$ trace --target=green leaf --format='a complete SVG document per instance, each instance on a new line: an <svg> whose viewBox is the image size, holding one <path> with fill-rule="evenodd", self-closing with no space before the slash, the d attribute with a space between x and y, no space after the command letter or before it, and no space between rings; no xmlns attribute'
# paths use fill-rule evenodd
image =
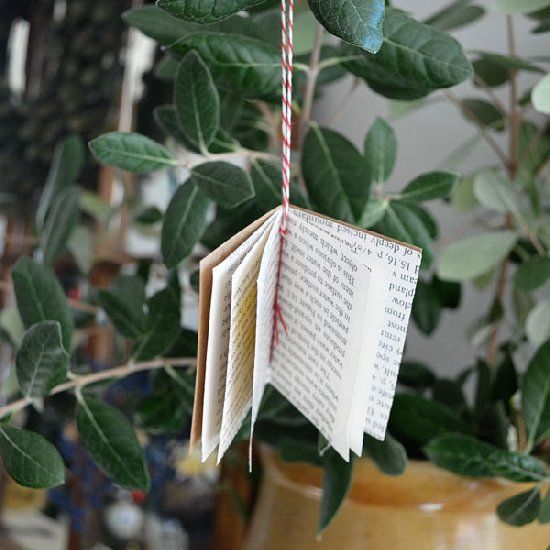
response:
<svg viewBox="0 0 550 550"><path fill-rule="evenodd" d="M16 374L21 389L24 396L32 398L42 397L48 394L52 388L65 380L69 365L69 356L63 345L60 325L58 321L43 321L33 325L25 334L16 357Z"/></svg>
<svg viewBox="0 0 550 550"><path fill-rule="evenodd" d="M196 52L190 51L179 64L176 76L174 98L177 119L179 126L191 143L195 145L202 151L206 151L219 129L220 123L220 99L208 67Z"/></svg>
<svg viewBox="0 0 550 550"><path fill-rule="evenodd" d="M412 316L419 330L424 334L430 336L437 327L441 316L441 304L438 293L433 287L428 285L424 281L419 281L414 298L412 309Z"/></svg>
<svg viewBox="0 0 550 550"><path fill-rule="evenodd" d="M178 59L168 53L157 63L155 64L154 71L154 77L160 80L167 81L171 81L175 80L175 76L177 71ZM173 43L173 41L169 43Z"/></svg>
<svg viewBox="0 0 550 550"><path fill-rule="evenodd" d="M474 176L474 194L478 202L487 209L505 212L513 212L519 214L517 205L520 199L509 181L494 170L481 170Z"/></svg>
<svg viewBox="0 0 550 550"><path fill-rule="evenodd" d="M178 394L169 390L166 393L149 395L141 399L136 406L137 421L142 428L153 433L168 434L176 433L182 430L189 419L189 411L184 407Z"/></svg>
<svg viewBox="0 0 550 550"><path fill-rule="evenodd" d="M319 454L318 446L305 441L288 438L284 438L277 442L277 446L281 459L286 462L303 462L322 466L322 459Z"/></svg>
<svg viewBox="0 0 550 550"><path fill-rule="evenodd" d="M398 383L404 386L415 388L424 388L432 386L436 380L434 373L430 369L430 368L423 364L415 361L404 361L399 368Z"/></svg>
<svg viewBox="0 0 550 550"><path fill-rule="evenodd" d="M433 216L424 208L417 203L406 201L406 208L414 213L424 226L429 236L434 241L438 236L439 231L437 223Z"/></svg>
<svg viewBox="0 0 550 550"><path fill-rule="evenodd" d="M550 299L546 299L537 303L533 309L528 314L525 325L525 330L529 341L533 344L540 345L550 338Z"/></svg>
<svg viewBox="0 0 550 550"><path fill-rule="evenodd" d="M550 6L550 0L493 0L493 8L498 11L510 14L522 14L534 12L546 8Z"/></svg>
<svg viewBox="0 0 550 550"><path fill-rule="evenodd" d="M497 363L492 388L491 397L494 401L500 399L506 402L516 394L518 389L518 378L517 373L513 359L509 350L505 350L502 359Z"/></svg>
<svg viewBox="0 0 550 550"><path fill-rule="evenodd" d="M377 184L385 183L393 171L396 160L397 145L395 133L392 127L387 124L383 119L377 118L367 134L364 143L364 154L366 159L370 183Z"/></svg>
<svg viewBox="0 0 550 550"><path fill-rule="evenodd" d="M142 280L139 276L118 275L114 281L110 289L101 289L98 294L99 303L108 316L117 331L122 335L133 340L137 340L143 336L145 324L145 317L143 309L145 302L145 288Z"/></svg>
<svg viewBox="0 0 550 550"><path fill-rule="evenodd" d="M361 227L368 229L370 228L379 222L384 218L386 211L389 205L389 199L373 199L368 202L362 214L357 223Z"/></svg>
<svg viewBox="0 0 550 550"><path fill-rule="evenodd" d="M155 6L149 5L134 8L123 13L122 18L125 23L138 29L143 33L163 45L169 45L191 32L196 31L199 27L195 25L185 22L172 16L167 12Z"/></svg>
<svg viewBox="0 0 550 550"><path fill-rule="evenodd" d="M251 163L251 170L250 174L254 189L254 203L260 208L262 212L266 212L280 205L282 200L281 185L282 177L281 166L272 163L254 159ZM309 201L304 195L297 183L291 182L290 191L290 202L298 207L312 209Z"/></svg>
<svg viewBox="0 0 550 550"><path fill-rule="evenodd" d="M517 241L516 232L504 231L482 232L452 244L441 254L438 269L438 274L441 279L452 281L464 281L486 273L495 265L506 257Z"/></svg>
<svg viewBox="0 0 550 550"><path fill-rule="evenodd" d="M391 201L387 208L386 213L382 221L377 226L384 235L394 238L398 240L418 246L422 249L422 265L428 268L434 258L431 251L431 240L428 228L424 222L414 210L406 202Z"/></svg>
<svg viewBox="0 0 550 550"><path fill-rule="evenodd" d="M547 162L550 154L550 138L545 135L544 130L540 129L530 121L524 121L520 128L518 144L520 163L520 172L527 181L530 175L536 175L544 166Z"/></svg>
<svg viewBox="0 0 550 550"><path fill-rule="evenodd" d="M180 335L181 330L180 323L180 291L168 286L157 293L147 301L148 312L145 323L145 330L133 355L141 361L147 361L163 355L172 348Z"/></svg>
<svg viewBox="0 0 550 550"><path fill-rule="evenodd" d="M163 214L160 209L155 206L146 207L135 215L134 220L137 223L143 225L155 225L163 219Z"/></svg>
<svg viewBox="0 0 550 550"><path fill-rule="evenodd" d="M477 204L473 189L473 178L462 178L453 189L451 200L452 207L460 212L467 212L472 210Z"/></svg>
<svg viewBox="0 0 550 550"><path fill-rule="evenodd" d="M385 6L384 0L338 0L334 2L325 2L321 0L308 0L309 7L319 22L332 34L351 44L358 46L370 52L375 53L381 48L383 37L383 26Z"/></svg>
<svg viewBox="0 0 550 550"><path fill-rule="evenodd" d="M0 330L4 332L8 336L9 340L14 346L19 347L24 335L24 329L20 314L16 307L4 307L0 312Z"/></svg>
<svg viewBox="0 0 550 550"><path fill-rule="evenodd" d="M476 52L484 62L489 62L496 66L498 66L507 70L521 70L529 72L544 73L544 70L540 67L522 58L515 56L511 56L482 51L476 51Z"/></svg>
<svg viewBox="0 0 550 550"><path fill-rule="evenodd" d="M179 55L184 55L192 50L196 51L207 64L218 87L222 89L230 90L234 93L240 93L244 97L252 99L264 99L271 100L279 97L281 85L280 56L278 49L273 45L254 38L241 35L201 32L192 34L170 46L170 51Z"/></svg>
<svg viewBox="0 0 550 550"><path fill-rule="evenodd" d="M108 203L102 200L97 194L82 190L80 194L80 198L79 205L82 210L102 225L106 225L111 217L112 211Z"/></svg>
<svg viewBox="0 0 550 550"><path fill-rule="evenodd" d="M35 220L35 224L38 231L42 230L47 214L55 199L60 193L75 183L79 176L83 167L85 160L85 148L81 137L74 135L70 135L63 141L57 145L54 156L42 194L36 211Z"/></svg>
<svg viewBox="0 0 550 550"><path fill-rule="evenodd" d="M542 78L533 89L531 95L531 101L535 110L545 114L550 114L550 74L548 74Z"/></svg>
<svg viewBox="0 0 550 550"><path fill-rule="evenodd" d="M241 11L247 10L265 1L266 0L204 0L200 2L196 2L191 0L157 0L156 4L160 9L164 10L172 16L185 21L195 22L200 24L213 23L227 18Z"/></svg>
<svg viewBox="0 0 550 550"><path fill-rule="evenodd" d="M172 105L162 105L155 107L153 114L156 124L166 135L175 139L179 143L194 152L199 152L196 148L187 138L187 137L180 127L179 128L175 107Z"/></svg>
<svg viewBox="0 0 550 550"><path fill-rule="evenodd" d="M399 197L403 200L418 202L448 197L451 193L455 184L457 183L459 178L457 174L438 171L440 172L432 172L421 175L416 178L407 185Z"/></svg>
<svg viewBox="0 0 550 550"><path fill-rule="evenodd" d="M43 264L51 268L66 249L69 240L78 223L79 217L79 208L80 192L79 188L74 187L70 187L60 192L56 197L48 213L41 237L40 245L43 255Z"/></svg>
<svg viewBox="0 0 550 550"><path fill-rule="evenodd" d="M230 153L235 152L239 148L239 144L237 140L230 135L227 131L222 128L220 128L214 138L209 148L209 152L216 154Z"/></svg>
<svg viewBox="0 0 550 550"><path fill-rule="evenodd" d="M440 467L458 474L471 477L503 477L515 482L537 482L545 477L545 468L543 463L534 457L521 453L503 450L467 435L447 433L436 438L429 442L425 449L427 455L430 460Z"/></svg>
<svg viewBox="0 0 550 550"><path fill-rule="evenodd" d="M147 430L154 433L176 433L182 430L190 419L194 389L194 382L189 372L182 373L174 371L175 377L170 376L166 371L160 371L155 374L154 387L154 392L140 400L136 408L136 414L140 425ZM190 388L183 388L182 384Z"/></svg>
<svg viewBox="0 0 550 550"><path fill-rule="evenodd" d="M23 257L16 264L12 270L12 278L19 312L25 328L29 328L36 323L48 320L59 321L63 338L63 345L66 351L71 351L72 338L74 327L73 320L68 308L63 290L59 283L50 270L34 262L29 258Z"/></svg>
<svg viewBox="0 0 550 550"><path fill-rule="evenodd" d="M78 267L82 274L88 275L92 268L94 261L94 237L90 229L84 225L79 225L72 233L67 244L67 248L72 255Z"/></svg>
<svg viewBox="0 0 550 550"><path fill-rule="evenodd" d="M467 432L468 428L458 416L449 408L436 402L417 395L400 394L396 395L390 417L390 431L400 439L404 438L422 445L428 443L431 439L448 432Z"/></svg>
<svg viewBox="0 0 550 550"><path fill-rule="evenodd" d="M251 163L251 177L256 201L261 208L267 212L281 204L281 181L282 177L280 167L265 161L253 159Z"/></svg>
<svg viewBox="0 0 550 550"><path fill-rule="evenodd" d="M491 387L491 372L488 364L484 361L478 359L475 369L477 376L474 398L474 403L473 405L474 413L477 419L481 418L485 412L488 406L492 405L490 402L492 388Z"/></svg>
<svg viewBox="0 0 550 550"><path fill-rule="evenodd" d="M550 257L534 256L525 263L519 266L515 278L515 284L517 288L527 291L532 291L544 285L550 278Z"/></svg>
<svg viewBox="0 0 550 550"><path fill-rule="evenodd" d="M407 454L405 448L387 431L384 441L377 440L365 433L363 443L363 453L370 457L375 463L380 471L388 475L400 475L405 471L407 463Z"/></svg>
<svg viewBox="0 0 550 550"><path fill-rule="evenodd" d="M320 508L318 530L318 536L328 527L343 503L351 487L353 464L352 459L348 462L344 461L337 452L329 448L322 458L323 466L323 493Z"/></svg>
<svg viewBox="0 0 550 550"><path fill-rule="evenodd" d="M550 430L550 370L548 367L550 364L550 341L542 345L528 365L528 368L523 380L521 396L522 402L522 413L527 431L528 437L528 445L530 449L536 441Z"/></svg>
<svg viewBox="0 0 550 550"><path fill-rule="evenodd" d="M462 388L462 384L458 381L446 378L438 378L432 386L432 394L431 396L433 400L449 408L457 415L461 416L466 412L468 408Z"/></svg>
<svg viewBox="0 0 550 550"><path fill-rule="evenodd" d="M29 430L19 429L0 423L0 454L5 468L9 475L20 485L36 489L54 487L65 483L65 467L62 458L54 446L42 436Z"/></svg>
<svg viewBox="0 0 550 550"><path fill-rule="evenodd" d="M473 66L476 76L480 79L482 83L491 88L501 86L509 80L510 76L510 72L506 67L499 63L496 63L489 58L482 57L473 61ZM473 82L478 88L482 85L478 82Z"/></svg>
<svg viewBox="0 0 550 550"><path fill-rule="evenodd" d="M158 169L178 164L171 156L168 150L162 145L155 142L149 138L138 133L116 132L110 132L100 136L89 143L90 149L100 164L105 165L114 165L125 171L142 174L146 174Z"/></svg>
<svg viewBox="0 0 550 550"><path fill-rule="evenodd" d="M550 491L547 491L546 495L542 502L540 506L539 517L539 522L542 524L550 523Z"/></svg>
<svg viewBox="0 0 550 550"><path fill-rule="evenodd" d="M368 171L366 160L348 140L337 132L312 124L305 138L302 156L302 166L303 174L309 194L313 202L317 205L321 212L344 221L352 221L361 216L369 197L370 189Z"/></svg>
<svg viewBox="0 0 550 550"><path fill-rule="evenodd" d="M431 285L436 291L439 297L442 307L450 309L456 309L460 306L461 300L461 285L458 283L443 281L434 274Z"/></svg>
<svg viewBox="0 0 550 550"><path fill-rule="evenodd" d="M348 53L357 55L356 59L347 62L343 65L355 75L365 80L374 91L392 99L418 99L427 95L433 90L451 87L469 78L473 72L472 66L463 53L460 44L450 36L428 25L418 22L402 12L387 8L384 26L384 44L376 55L350 48Z"/></svg>
<svg viewBox="0 0 550 550"><path fill-rule="evenodd" d="M76 414L78 432L83 444L100 468L116 483L124 487L132 489L149 490L150 482L143 452L132 427L124 415L114 408L93 397L79 395Z"/></svg>
<svg viewBox="0 0 550 550"><path fill-rule="evenodd" d="M161 239L161 248L165 264L169 267L175 267L186 257L190 254L194 246L201 238L208 224L207 214L211 203L207 196L198 186L196 182L191 179L178 188L171 200L165 213Z"/></svg>
<svg viewBox="0 0 550 550"><path fill-rule="evenodd" d="M550 19L546 18L540 18L540 19L537 25L532 29L531 28L531 33L538 34L546 33L550 31ZM533 13L528 16L532 17L536 14ZM545 10L542 10L542 12L535 12L538 13L545 13Z"/></svg>
<svg viewBox="0 0 550 550"><path fill-rule="evenodd" d="M234 208L254 197L254 188L248 175L239 167L230 163L221 161L216 161L199 165L192 169L191 174L191 180L211 199L224 208Z"/></svg>
<svg viewBox="0 0 550 550"><path fill-rule="evenodd" d="M473 0L456 0L446 7L432 15L425 23L435 27L442 31L448 31L455 30L478 20L485 14L484 8L477 5L471 5Z"/></svg>
<svg viewBox="0 0 550 550"><path fill-rule="evenodd" d="M534 489L521 493L505 500L497 506L496 511L499 518L506 523L516 527L520 527L528 524L535 520L539 514L540 502L540 494L538 488L535 487Z"/></svg>
<svg viewBox="0 0 550 550"><path fill-rule="evenodd" d="M465 118L481 126L497 131L502 131L505 129L506 123L505 115L496 107L493 104L486 100L471 98L462 99L462 113Z"/></svg>

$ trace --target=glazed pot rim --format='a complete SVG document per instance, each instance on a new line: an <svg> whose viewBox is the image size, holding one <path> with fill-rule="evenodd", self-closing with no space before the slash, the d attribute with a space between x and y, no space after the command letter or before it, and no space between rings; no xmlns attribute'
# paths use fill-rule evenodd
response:
<svg viewBox="0 0 550 550"><path fill-rule="evenodd" d="M409 461L403 475L392 476L382 473L369 458L362 458L355 461L352 485L348 497L349 502L360 504L371 504L381 506L422 508L429 512L448 510L490 511L494 514L494 506L500 501L533 487L533 484L517 483L498 478L474 478L461 476L442 469L428 461L416 460ZM270 482L278 484L320 500L322 493L322 471L320 467L304 462L283 462L274 446L263 443L259 445L261 461L264 468L264 477Z"/></svg>

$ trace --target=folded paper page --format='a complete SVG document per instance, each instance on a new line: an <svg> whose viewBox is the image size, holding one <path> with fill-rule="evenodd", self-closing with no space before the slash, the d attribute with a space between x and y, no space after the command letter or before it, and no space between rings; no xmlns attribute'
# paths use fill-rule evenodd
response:
<svg viewBox="0 0 550 550"><path fill-rule="evenodd" d="M256 319L257 293L257 281L264 249L269 232L265 231L253 246L231 278L231 299L229 347L227 365L227 372L218 458L220 460L239 430L246 415L250 410L252 404ZM277 231L277 227L271 231Z"/></svg>
<svg viewBox="0 0 550 550"><path fill-rule="evenodd" d="M273 217L265 222L246 240L223 261L212 269L212 285L210 299L209 329L206 362L206 367L202 421L202 457L205 461L219 443L219 437L222 424L222 417L224 402L231 327L231 310L232 276L256 243L261 239L273 224Z"/></svg>
<svg viewBox="0 0 550 550"><path fill-rule="evenodd" d="M252 223L213 251L200 261L198 333L197 371L190 442L191 449L201 441L203 421L203 407L206 371L206 363L209 334L209 323L213 268L222 262L256 231L267 220L271 218L274 211L271 211Z"/></svg>
<svg viewBox="0 0 550 550"><path fill-rule="evenodd" d="M269 378L275 387L309 419L345 460L349 460L349 431L362 434L365 418L356 418L355 426L349 426L358 371L369 366L359 364L371 279L371 272L378 266L366 264L363 257L327 232L321 230L298 211L291 209L288 221L288 231L283 252L279 292L280 305L284 313L288 334L279 326L278 344L275 348ZM380 317L383 311L375 311L375 315Z"/></svg>
<svg viewBox="0 0 550 550"><path fill-rule="evenodd" d="M398 372L403 352L412 305L418 279L422 252L416 247L396 241L375 233L366 231L303 210L291 209L292 215L307 219L321 231L330 234L366 259L373 259L387 266L389 270L389 281L380 337L378 340L373 372L369 384L368 413L366 419L365 431L377 439L384 439L387 424L395 390Z"/></svg>

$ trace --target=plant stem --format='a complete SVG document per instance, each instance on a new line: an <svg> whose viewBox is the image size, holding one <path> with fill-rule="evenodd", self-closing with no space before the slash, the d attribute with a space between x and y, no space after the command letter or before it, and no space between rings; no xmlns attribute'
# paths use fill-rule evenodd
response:
<svg viewBox="0 0 550 550"><path fill-rule="evenodd" d="M518 160L518 142L519 120L517 105L518 92L517 85L517 71L511 68L510 75L510 86L508 116L508 157L505 166L510 183L514 182L517 174ZM509 259L505 258L501 264L495 299L502 303L506 293ZM500 327L500 323L496 321L489 337L487 352L487 361L489 365L493 364L495 360L498 343L498 339ZM508 55L515 57L516 51L514 29L512 16L506 15L508 46ZM506 218L506 225L508 228L512 227L512 215L508 214Z"/></svg>
<svg viewBox="0 0 550 550"><path fill-rule="evenodd" d="M56 386L51 390L48 396L52 396L73 389L79 390L87 386L111 379L119 379L140 372L164 368L169 366L173 367L178 366L192 366L196 364L196 358L164 358L146 362L136 363L128 363L106 370L86 375L76 376L72 379ZM33 402L33 398L25 397L0 408L0 419L7 415L15 413L27 407Z"/></svg>
<svg viewBox="0 0 550 550"><path fill-rule="evenodd" d="M493 102L497 108L503 115L505 118L507 115L507 109L505 105L496 94L478 74L474 74L474 82L478 84L478 85L486 94Z"/></svg>
<svg viewBox="0 0 550 550"><path fill-rule="evenodd" d="M308 72L308 78L305 93L304 105L301 118L301 128L299 133L298 148L301 150L308 128L312 113L314 97L317 79L319 74L319 66L320 54L323 36L323 27L317 23L316 34L314 44L310 57Z"/></svg>
<svg viewBox="0 0 550 550"><path fill-rule="evenodd" d="M83 301L71 298L67 298L67 303L72 309L96 315L99 310L99 308ZM0 281L0 292L10 293L13 289L12 284L8 281Z"/></svg>
<svg viewBox="0 0 550 550"><path fill-rule="evenodd" d="M269 144L268 149L273 151L277 147L279 142L278 127L275 116L273 112L267 104L263 101L256 101L254 102L262 114L265 123L268 129L269 133Z"/></svg>
<svg viewBox="0 0 550 550"><path fill-rule="evenodd" d="M519 125L520 122L517 103L518 99L518 94L517 69L510 69L509 123L509 154L508 171L509 179L513 182L517 176L518 160L518 147ZM512 57L516 57L516 47L515 34L512 15L507 15L506 18L508 42L508 54Z"/></svg>
<svg viewBox="0 0 550 550"><path fill-rule="evenodd" d="M498 337L500 325L500 321L496 320L489 337L487 348L487 353L486 358L489 365L494 364L498 347ZM508 262L506 259L502 264L500 269L497 286L495 299L501 302L505 294L507 281L508 269Z"/></svg>

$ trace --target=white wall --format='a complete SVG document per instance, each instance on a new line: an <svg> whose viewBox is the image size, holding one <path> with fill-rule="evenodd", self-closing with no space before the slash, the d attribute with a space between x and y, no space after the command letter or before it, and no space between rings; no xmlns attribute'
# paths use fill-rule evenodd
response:
<svg viewBox="0 0 550 550"><path fill-rule="evenodd" d="M431 97L437 102L433 105L391 122L397 133L399 151L396 169L389 184L390 189L399 189L413 177L421 172L432 170L442 162L449 153L474 134L474 128L465 122L455 107L448 102L441 93ZM412 326L408 342L408 357L427 360L439 373L452 374L472 360L475 352L464 334L472 321L486 311L492 292L480 293L468 287L463 295L463 305L459 312L446 312L437 331L428 339L419 334ZM377 116L389 117L388 103L365 86L356 92L340 115L331 125L361 147L366 132ZM454 34L467 51L488 50L506 53L507 46L505 16L489 12L484 19ZM472 229L471 217L456 214L449 208L435 203L432 210L441 224L442 243L449 242ZM528 32L533 24L524 18L517 17L515 26L518 46L518 54L524 56L544 54L548 52L549 41L547 35L533 35ZM342 97L350 87L351 79L330 87L315 107L314 116L321 124L329 122ZM410 12L421 19L446 5L449 1L413 0L397 0L394 5ZM470 159L467 169L473 170L480 166L497 162L497 157L486 145L480 145ZM480 92L467 85L462 85L453 90L461 97L481 96ZM536 81L537 77L528 75L521 80L522 89ZM482 4L489 10L491 0L480 0ZM507 90L503 87L498 93L505 99Z"/></svg>

